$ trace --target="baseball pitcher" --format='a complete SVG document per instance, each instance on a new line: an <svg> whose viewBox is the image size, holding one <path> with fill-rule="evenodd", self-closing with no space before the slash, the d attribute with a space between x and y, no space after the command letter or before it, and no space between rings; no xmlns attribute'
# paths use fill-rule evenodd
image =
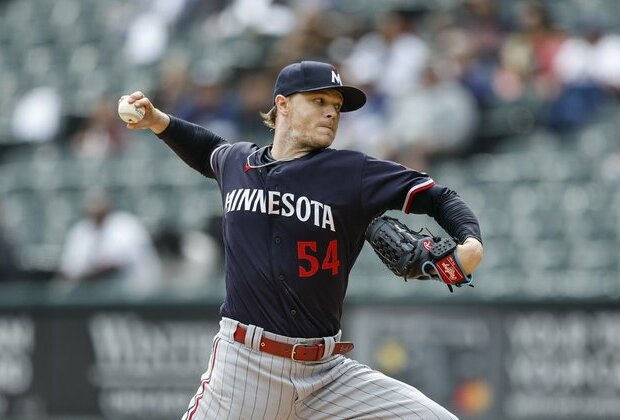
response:
<svg viewBox="0 0 620 420"><path fill-rule="evenodd" d="M354 345L341 339L340 323L350 271L367 239L388 268L406 278L433 278L451 286L468 284L483 255L478 220L463 200L449 188L436 184L428 175L389 161L379 160L358 152L332 149L341 112L351 112L363 106L367 98L360 89L344 85L336 68L326 63L305 61L285 66L275 81L272 110L262 115L265 123L274 129L273 143L263 148L249 142L230 143L209 130L166 114L157 108L139 91L122 98L145 112L141 120L127 125L130 129L150 129L186 163L206 177L215 179L220 187L223 209L226 295L221 310L220 330L214 339L210 360L183 419L339 419L343 418L418 419L449 420L457 417L413 387L385 375L344 356ZM435 238L417 234L395 220L381 216L385 211L395 209L432 216L451 238Z"/></svg>

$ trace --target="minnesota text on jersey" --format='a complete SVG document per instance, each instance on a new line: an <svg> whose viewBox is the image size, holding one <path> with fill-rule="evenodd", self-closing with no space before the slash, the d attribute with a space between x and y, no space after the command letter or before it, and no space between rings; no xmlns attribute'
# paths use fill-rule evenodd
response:
<svg viewBox="0 0 620 420"><path fill-rule="evenodd" d="M315 226L335 232L335 228L332 210L330 206L304 196L297 197L291 193L282 193L278 191L265 191L261 189L249 189L243 188L232 190L226 194L224 206L225 212L238 211L247 211L278 215L286 217L295 217L302 222L306 222L310 221Z"/></svg>

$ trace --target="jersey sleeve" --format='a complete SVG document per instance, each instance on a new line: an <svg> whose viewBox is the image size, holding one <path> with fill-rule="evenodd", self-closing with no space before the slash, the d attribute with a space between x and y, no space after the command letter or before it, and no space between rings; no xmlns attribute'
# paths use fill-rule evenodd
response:
<svg viewBox="0 0 620 420"><path fill-rule="evenodd" d="M448 187L437 184L418 196L416 200L412 204L411 213L428 215L434 218L435 220L451 237L457 238L461 244L466 238L473 237L482 242L482 238L479 221L473 211L465 201L454 191Z"/></svg>
<svg viewBox="0 0 620 420"><path fill-rule="evenodd" d="M189 166L207 177L215 178L213 162L213 155L215 151L230 143L205 128L172 116L170 116L170 124L163 132L157 135L162 140Z"/></svg>
<svg viewBox="0 0 620 420"><path fill-rule="evenodd" d="M378 159L367 156L362 170L361 185L362 207L367 215L373 217L388 210L401 210L406 213L410 212L418 194L432 187L436 183L425 173L416 171L396 163Z"/></svg>

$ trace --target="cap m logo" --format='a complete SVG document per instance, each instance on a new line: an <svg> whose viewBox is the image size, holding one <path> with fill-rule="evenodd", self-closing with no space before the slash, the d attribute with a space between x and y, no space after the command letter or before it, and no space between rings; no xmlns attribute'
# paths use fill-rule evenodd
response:
<svg viewBox="0 0 620 420"><path fill-rule="evenodd" d="M334 70L332 70L331 73L331 82L333 83L337 83L342 86L342 82L339 74Z"/></svg>

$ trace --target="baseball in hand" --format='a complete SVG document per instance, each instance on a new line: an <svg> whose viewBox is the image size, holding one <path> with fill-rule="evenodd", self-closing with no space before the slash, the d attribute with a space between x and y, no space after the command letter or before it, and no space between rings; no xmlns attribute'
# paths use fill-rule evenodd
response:
<svg viewBox="0 0 620 420"><path fill-rule="evenodd" d="M120 117L124 122L129 123L137 123L143 118L145 114L145 110L141 107L137 107L133 104L128 103L127 100L129 98L128 96L123 98L119 101L118 108L118 113Z"/></svg>

